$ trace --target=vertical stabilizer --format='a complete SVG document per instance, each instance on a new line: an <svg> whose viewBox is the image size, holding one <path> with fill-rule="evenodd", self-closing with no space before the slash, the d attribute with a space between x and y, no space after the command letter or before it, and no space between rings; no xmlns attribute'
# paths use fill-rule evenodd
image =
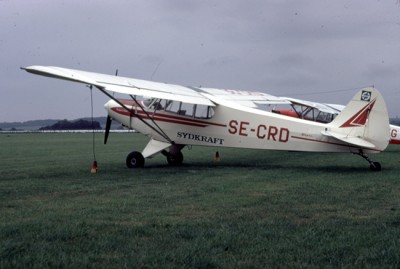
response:
<svg viewBox="0 0 400 269"><path fill-rule="evenodd" d="M389 118L385 102L382 96L378 90L372 87L368 87L361 90L357 93L337 117L328 126L328 127L324 133L325 135L332 136L342 141L353 145L357 145L361 148L370 149L376 151L382 151L387 147L390 137Z"/></svg>

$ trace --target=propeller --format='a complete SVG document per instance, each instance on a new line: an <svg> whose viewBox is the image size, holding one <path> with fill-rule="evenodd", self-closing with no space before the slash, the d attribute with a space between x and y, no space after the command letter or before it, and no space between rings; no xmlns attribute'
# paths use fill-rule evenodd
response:
<svg viewBox="0 0 400 269"><path fill-rule="evenodd" d="M106 127L105 131L104 144L108 143L107 142L111 126L112 120L112 119L109 115L107 116ZM118 69L116 69L115 74L115 76L118 76ZM114 93L113 91L113 95L114 97Z"/></svg>
<svg viewBox="0 0 400 269"><path fill-rule="evenodd" d="M108 114L107 118L105 131L104 144L108 143L107 142L110 130L112 121L112 119Z"/></svg>

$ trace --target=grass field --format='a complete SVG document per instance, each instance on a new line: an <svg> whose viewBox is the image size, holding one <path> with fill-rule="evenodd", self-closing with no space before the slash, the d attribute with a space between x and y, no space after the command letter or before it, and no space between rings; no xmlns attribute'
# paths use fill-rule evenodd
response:
<svg viewBox="0 0 400 269"><path fill-rule="evenodd" d="M0 134L0 268L303 268L400 268L400 146L391 146L385 153L370 156L383 164L382 172L370 172L367 163L362 158L349 154L324 154L225 149L220 148L221 162L214 162L215 148L194 147L190 150L184 148L185 164L181 167L167 167L165 158L160 156L147 160L145 169L125 169L125 157L129 151L143 149L147 139L138 134L111 134L108 144L103 147L101 134L96 136L96 152L99 168L97 175L89 173L92 160L92 134Z"/></svg>

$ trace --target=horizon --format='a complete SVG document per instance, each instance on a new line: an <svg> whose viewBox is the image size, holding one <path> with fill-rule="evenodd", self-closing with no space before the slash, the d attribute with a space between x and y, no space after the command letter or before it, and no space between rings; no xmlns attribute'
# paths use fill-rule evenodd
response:
<svg viewBox="0 0 400 269"><path fill-rule="evenodd" d="M19 121L1 121L0 124L7 123L21 123L35 121L60 121L64 120L73 121L83 119L91 119L91 116L84 116L80 117L71 119L65 118L49 118L35 119ZM93 117L94 119L99 118L107 118L107 115L103 116L95 116Z"/></svg>

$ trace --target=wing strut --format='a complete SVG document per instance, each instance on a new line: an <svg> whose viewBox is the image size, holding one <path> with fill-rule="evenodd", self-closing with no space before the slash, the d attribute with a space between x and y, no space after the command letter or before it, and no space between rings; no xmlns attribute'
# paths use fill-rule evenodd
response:
<svg viewBox="0 0 400 269"><path fill-rule="evenodd" d="M166 139L169 143L173 144L174 143L162 130L152 119L152 122L159 128L157 129L151 125L147 122L141 117L139 115L135 115L138 119L149 127L156 132L161 136ZM113 96L110 94L102 87L95 85L98 89L110 98L116 102L128 112L129 112L132 117L132 110L128 108L128 107ZM131 95L130 95L133 100L137 103L144 112L143 108L136 99ZM150 115L146 112L145 112L148 117Z"/></svg>

